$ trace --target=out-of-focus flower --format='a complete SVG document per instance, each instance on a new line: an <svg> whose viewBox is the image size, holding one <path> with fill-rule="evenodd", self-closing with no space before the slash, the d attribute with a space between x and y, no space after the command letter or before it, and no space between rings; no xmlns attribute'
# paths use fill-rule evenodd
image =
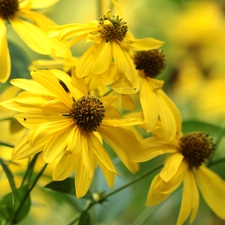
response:
<svg viewBox="0 0 225 225"><path fill-rule="evenodd" d="M18 79L11 80L12 84L26 90L19 94L16 98L1 103L4 107L21 112L23 112L15 116L22 125L31 130L30 134L23 138L15 147L13 151L13 159L22 159L30 156L42 151L45 162L49 163L56 159L60 160L59 161L54 171L53 176L53 180L62 180L69 176L75 169L76 173L75 179L77 197L82 197L87 191L91 184L94 174L95 169L99 164L110 187L112 187L114 182L114 176L117 172L111 160L109 155L102 145L103 139L110 145L130 171L135 172L138 170L138 165L130 161L129 156L131 153L132 149L138 149L139 143L135 133L130 129L126 128L135 125L143 123L141 119L132 118L126 119L121 119L117 109L110 105L119 97L110 95L100 98L88 95L88 89L81 78L79 83L73 84L71 79L65 72L53 70L55 72L45 71L30 72L34 80Z"/></svg>
<svg viewBox="0 0 225 225"><path fill-rule="evenodd" d="M43 1L35 0L6 0L0 2L0 57L0 82L6 82L10 75L11 69L11 63L8 46L6 32L7 28L5 23L9 23L12 27L26 44L34 51L40 54L49 55L52 51L53 42L47 38L46 33L48 26L52 26L56 24L45 16L32 10L39 8L48 7L56 3L58 0L51 0L47 3Z"/></svg>
<svg viewBox="0 0 225 225"><path fill-rule="evenodd" d="M160 123L153 133L153 137L143 140L143 149L137 153L133 158L135 162L143 162L163 154L170 153L165 160L163 169L161 171L152 181L149 191L146 203L148 206L156 205L162 202L183 183L183 192L180 213L177 221L177 225L183 224L190 215L190 223L192 223L196 217L199 205L199 193L198 188L199 188L205 201L218 217L225 220L224 208L225 206L225 181L220 178L216 173L207 168L204 164L206 160L210 157L214 149L214 145L212 141L208 136L208 135L202 132L192 132L185 135L182 134L181 130L178 130L176 138L166 143L163 130ZM180 122L180 128L181 126L181 120Z"/></svg>
<svg viewBox="0 0 225 225"><path fill-rule="evenodd" d="M139 91L140 82L134 67L132 59L130 55L130 51L137 50L149 50L158 48L163 45L163 42L151 38L135 39L128 29L127 24L120 16L111 16L111 11L106 11L108 12L97 20L90 21L85 24L69 24L53 27L49 37L59 37L60 40L66 40L71 39L66 46L68 48L85 38L87 43L94 42L81 57L76 68L76 73L78 77L83 77L93 73L101 75L110 68L112 61L114 61L117 69L118 74L126 77L127 81L133 89L133 93ZM118 5L115 1L112 1L118 10L120 12Z"/></svg>

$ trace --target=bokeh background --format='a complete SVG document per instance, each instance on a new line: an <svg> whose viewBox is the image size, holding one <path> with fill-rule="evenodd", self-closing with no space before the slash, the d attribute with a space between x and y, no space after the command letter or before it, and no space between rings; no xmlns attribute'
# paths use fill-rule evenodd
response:
<svg viewBox="0 0 225 225"><path fill-rule="evenodd" d="M167 67L158 78L165 80L164 89L180 110L183 120L190 120L195 119L223 127L225 120L225 0L118 0L124 18L127 22L129 28L136 38L152 37L164 41L166 45L162 47L167 59ZM93 224L100 225L156 225L160 224L175 225L178 216L181 199L181 188L174 193L163 203L154 207L144 207L148 190L153 174L111 197L103 204L94 206L90 211ZM85 204L85 200L78 200L72 195L66 195L42 188L43 185L51 181L51 172L47 172L45 179L34 191L32 195L32 207L30 213L20 225L41 225L46 224L53 225L67 225L70 221ZM111 3L106 0L102 0L102 6L99 5L99 1L89 0L82 1L74 0L61 0L54 6L42 12L59 24L74 23L81 23L96 19L110 7ZM29 67L33 60L48 58L37 54L28 49L8 24L8 35L10 51L12 62L12 72L11 77L29 77ZM140 171L135 175L131 174L114 156L114 162L120 174L116 179L115 188L120 187L151 168L163 162L163 157L158 157L150 162L142 163ZM201 200L198 214L193 225L224 225L225 222L217 218L205 203ZM90 191L95 192L110 191L101 173L98 170ZM87 47L82 42L72 47L73 55L79 57ZM17 133L13 138L7 131L4 136L0 135L1 140L9 140L9 143L14 144L21 134ZM0 175L1 191L1 197L9 188L4 176ZM224 164L211 167L225 180ZM215 155L217 158L225 156L223 139ZM0 129L9 130L11 125L8 120L0 123ZM12 149L0 146L1 155L9 154ZM0 92L9 86L9 82L0 86ZM12 170L18 173L18 166ZM189 224L188 220L185 224Z"/></svg>

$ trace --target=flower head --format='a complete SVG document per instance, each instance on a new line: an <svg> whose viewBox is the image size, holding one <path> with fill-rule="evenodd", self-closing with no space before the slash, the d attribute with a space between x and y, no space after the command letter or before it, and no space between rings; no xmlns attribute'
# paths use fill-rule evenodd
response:
<svg viewBox="0 0 225 225"><path fill-rule="evenodd" d="M139 162L149 160L159 155L170 153L167 157L164 163L164 167L158 175L156 175L151 184L147 198L146 205L155 205L160 203L164 200L183 183L183 192L180 213L177 221L177 225L183 224L190 214L190 224L194 221L198 210L199 202L199 193L198 188L199 188L205 201L218 217L225 220L225 215L223 210L225 206L225 182L215 173L206 167L204 164L211 155L214 149L214 144L207 134L203 132L192 132L184 135L180 132L178 132L176 138L175 138L169 142L164 141L164 134L161 126L158 126L154 132L154 136L143 141L144 150L137 153L134 157L134 161Z"/></svg>
<svg viewBox="0 0 225 225"><path fill-rule="evenodd" d="M54 27L50 33L50 37L59 37L61 41L71 39L67 45L68 48L85 38L88 43L92 42L93 44L81 57L76 68L77 77L83 77L92 73L101 75L110 69L112 62L115 62L118 75L126 78L130 86L133 90L133 93L138 91L140 86L140 81L135 70L131 55L134 50L148 50L155 49L163 45L163 42L151 38L135 39L128 29L127 22L122 19L120 15L113 15L109 9L105 14L97 20L88 22L85 24L70 24ZM111 2L115 4L115 0Z"/></svg>
<svg viewBox="0 0 225 225"><path fill-rule="evenodd" d="M136 172L138 168L137 164L130 161L129 156L134 148L138 148L139 144L137 135L129 127L134 125L143 123L141 119L121 119L119 113L111 104L119 97L113 95L109 96L101 97L89 95L89 91L82 78L77 83L77 78L72 78L62 71L53 70L51 71L38 71L30 73L34 80L18 79L11 80L12 84L26 90L19 94L16 98L3 102L2 105L6 107L20 112L16 117L21 124L30 130L30 133L19 142L15 147L13 151L13 159L23 159L42 151L44 160L49 163L57 159L58 163L53 174L53 179L58 180L62 180L69 176L75 169L76 173L76 191L77 197L83 196L87 191L94 176L95 167L100 166L110 187L113 187L114 175L118 174L108 154L103 145L103 141L106 141L113 149L130 171Z"/></svg>
<svg viewBox="0 0 225 225"><path fill-rule="evenodd" d="M43 15L31 10L37 8L42 8L42 5L46 5L46 3L36 1L26 0L0 0L0 31L1 29L0 38L0 82L6 82L10 75L11 69L11 64L8 46L7 41L6 28L7 28L6 24L9 23L16 32L27 45L34 51L40 54L48 55L52 52L53 44L46 36L46 32L49 26L55 25L55 23ZM47 6L54 4L58 0L51 0Z"/></svg>

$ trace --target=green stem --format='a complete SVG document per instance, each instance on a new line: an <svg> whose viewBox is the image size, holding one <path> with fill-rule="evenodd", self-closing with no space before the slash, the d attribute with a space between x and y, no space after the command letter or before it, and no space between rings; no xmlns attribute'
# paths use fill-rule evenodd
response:
<svg viewBox="0 0 225 225"><path fill-rule="evenodd" d="M96 2L96 6L97 18L101 17L102 15L102 0L97 0Z"/></svg>
<svg viewBox="0 0 225 225"><path fill-rule="evenodd" d="M221 158L219 159L218 159L209 163L208 166L209 167L211 167L221 163L225 162L225 158Z"/></svg>
<svg viewBox="0 0 225 225"><path fill-rule="evenodd" d="M143 174L138 177L130 182L112 191L107 194L102 196L97 200L92 201L81 211L86 211L93 207L94 205L98 203L102 203L104 201L109 197L119 192L135 183L153 173L163 167L163 165L162 165L155 167L156 168L150 170ZM76 222L79 221L81 213L80 213L74 217L68 224L68 225L72 225Z"/></svg>
<svg viewBox="0 0 225 225"><path fill-rule="evenodd" d="M9 144L4 142L0 142L0 145L2 146L11 147L9 148L14 148L14 145Z"/></svg>
<svg viewBox="0 0 225 225"><path fill-rule="evenodd" d="M45 164L41 170L37 175L33 183L28 190L24 196L21 202L20 203L20 204L13 216L12 221L17 217L24 204L29 196L31 192L35 186L39 179L41 177L47 166L47 164Z"/></svg>

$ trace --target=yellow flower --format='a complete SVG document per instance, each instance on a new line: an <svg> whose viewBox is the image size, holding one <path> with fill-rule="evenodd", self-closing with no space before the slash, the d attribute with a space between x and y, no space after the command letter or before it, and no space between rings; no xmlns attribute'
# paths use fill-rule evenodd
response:
<svg viewBox="0 0 225 225"><path fill-rule="evenodd" d="M108 12L97 20L90 21L85 24L68 24L54 27L50 34L50 37L59 37L61 41L70 39L66 47L68 48L85 38L87 43L94 42L81 57L76 69L76 73L78 77L83 77L93 73L98 74L102 74L108 70L113 60L114 61L119 75L125 76L133 89L134 92L139 90L140 82L134 67L132 59L130 55L130 51L139 50L148 50L157 48L163 45L163 42L151 38L135 39L128 29L127 24L118 16L111 15L111 11L106 11ZM116 5L115 1L111 1ZM118 11L120 11L117 6Z"/></svg>
<svg viewBox="0 0 225 225"><path fill-rule="evenodd" d="M137 52L133 57L134 59L134 63L136 67L137 73L140 78L141 82L139 94L139 97L145 120L147 132L151 132L155 128L159 118L162 124L162 125L166 140L168 141L172 140L175 136L178 128L177 125L180 118L180 114L176 106L172 101L166 94L162 89L164 81L155 79L156 76L162 72L166 65L165 60L165 56L161 50L156 49L154 50ZM116 92L121 93L132 93L126 81L122 78L118 79L118 80L111 84L111 86Z"/></svg>
<svg viewBox="0 0 225 225"><path fill-rule="evenodd" d="M199 193L198 188L199 188L205 201L216 215L220 218L225 220L224 207L225 209L225 181L220 178L217 174L206 167L204 163L210 156L214 149L214 145L208 135L202 132L193 132L183 135L179 130L176 137L169 143L165 141L161 125L160 127L159 125L153 133L153 137L147 139L143 141L143 150L136 154L133 158L135 162L141 162L146 161L163 154L170 153L165 160L163 169L161 171L152 181L148 194L146 204L148 206L152 206L162 202L183 183L183 189L181 206L179 216L177 221L177 225L183 224L190 215L190 224L195 220L199 205Z"/></svg>
<svg viewBox="0 0 225 225"><path fill-rule="evenodd" d="M138 164L131 162L128 155L132 153L132 149L138 149L139 143L136 133L132 131L130 126L143 123L141 119L121 119L119 113L111 104L119 97L110 95L100 98L88 95L88 89L82 79L78 82L74 84L70 77L65 72L54 70L53 72L49 71L44 71L30 72L34 80L18 79L11 80L12 84L25 90L19 94L16 98L1 103L4 107L22 112L15 116L22 125L31 130L30 134L22 139L15 147L13 153L13 159L22 159L43 151L43 157L45 162L49 163L56 159L59 160L53 174L53 180L62 180L69 176L75 170L76 193L77 197L82 197L87 191L91 184L94 175L95 167L100 166L110 187L112 187L114 182L114 176L117 172L111 160L109 155L103 146L103 140L109 144L130 171L135 172L138 170Z"/></svg>
<svg viewBox="0 0 225 225"><path fill-rule="evenodd" d="M47 38L46 33L48 26L56 25L55 23L43 15L42 15L31 10L37 8L43 8L43 6L48 7L58 1L56 0L50 0L47 5L44 1L32 0L6 0L0 2L0 57L0 82L6 82L10 75L11 69L11 64L8 46L7 41L6 28L7 28L5 23L9 23L16 32L27 45L34 51L40 54L50 54L52 50L52 45L51 41Z"/></svg>

